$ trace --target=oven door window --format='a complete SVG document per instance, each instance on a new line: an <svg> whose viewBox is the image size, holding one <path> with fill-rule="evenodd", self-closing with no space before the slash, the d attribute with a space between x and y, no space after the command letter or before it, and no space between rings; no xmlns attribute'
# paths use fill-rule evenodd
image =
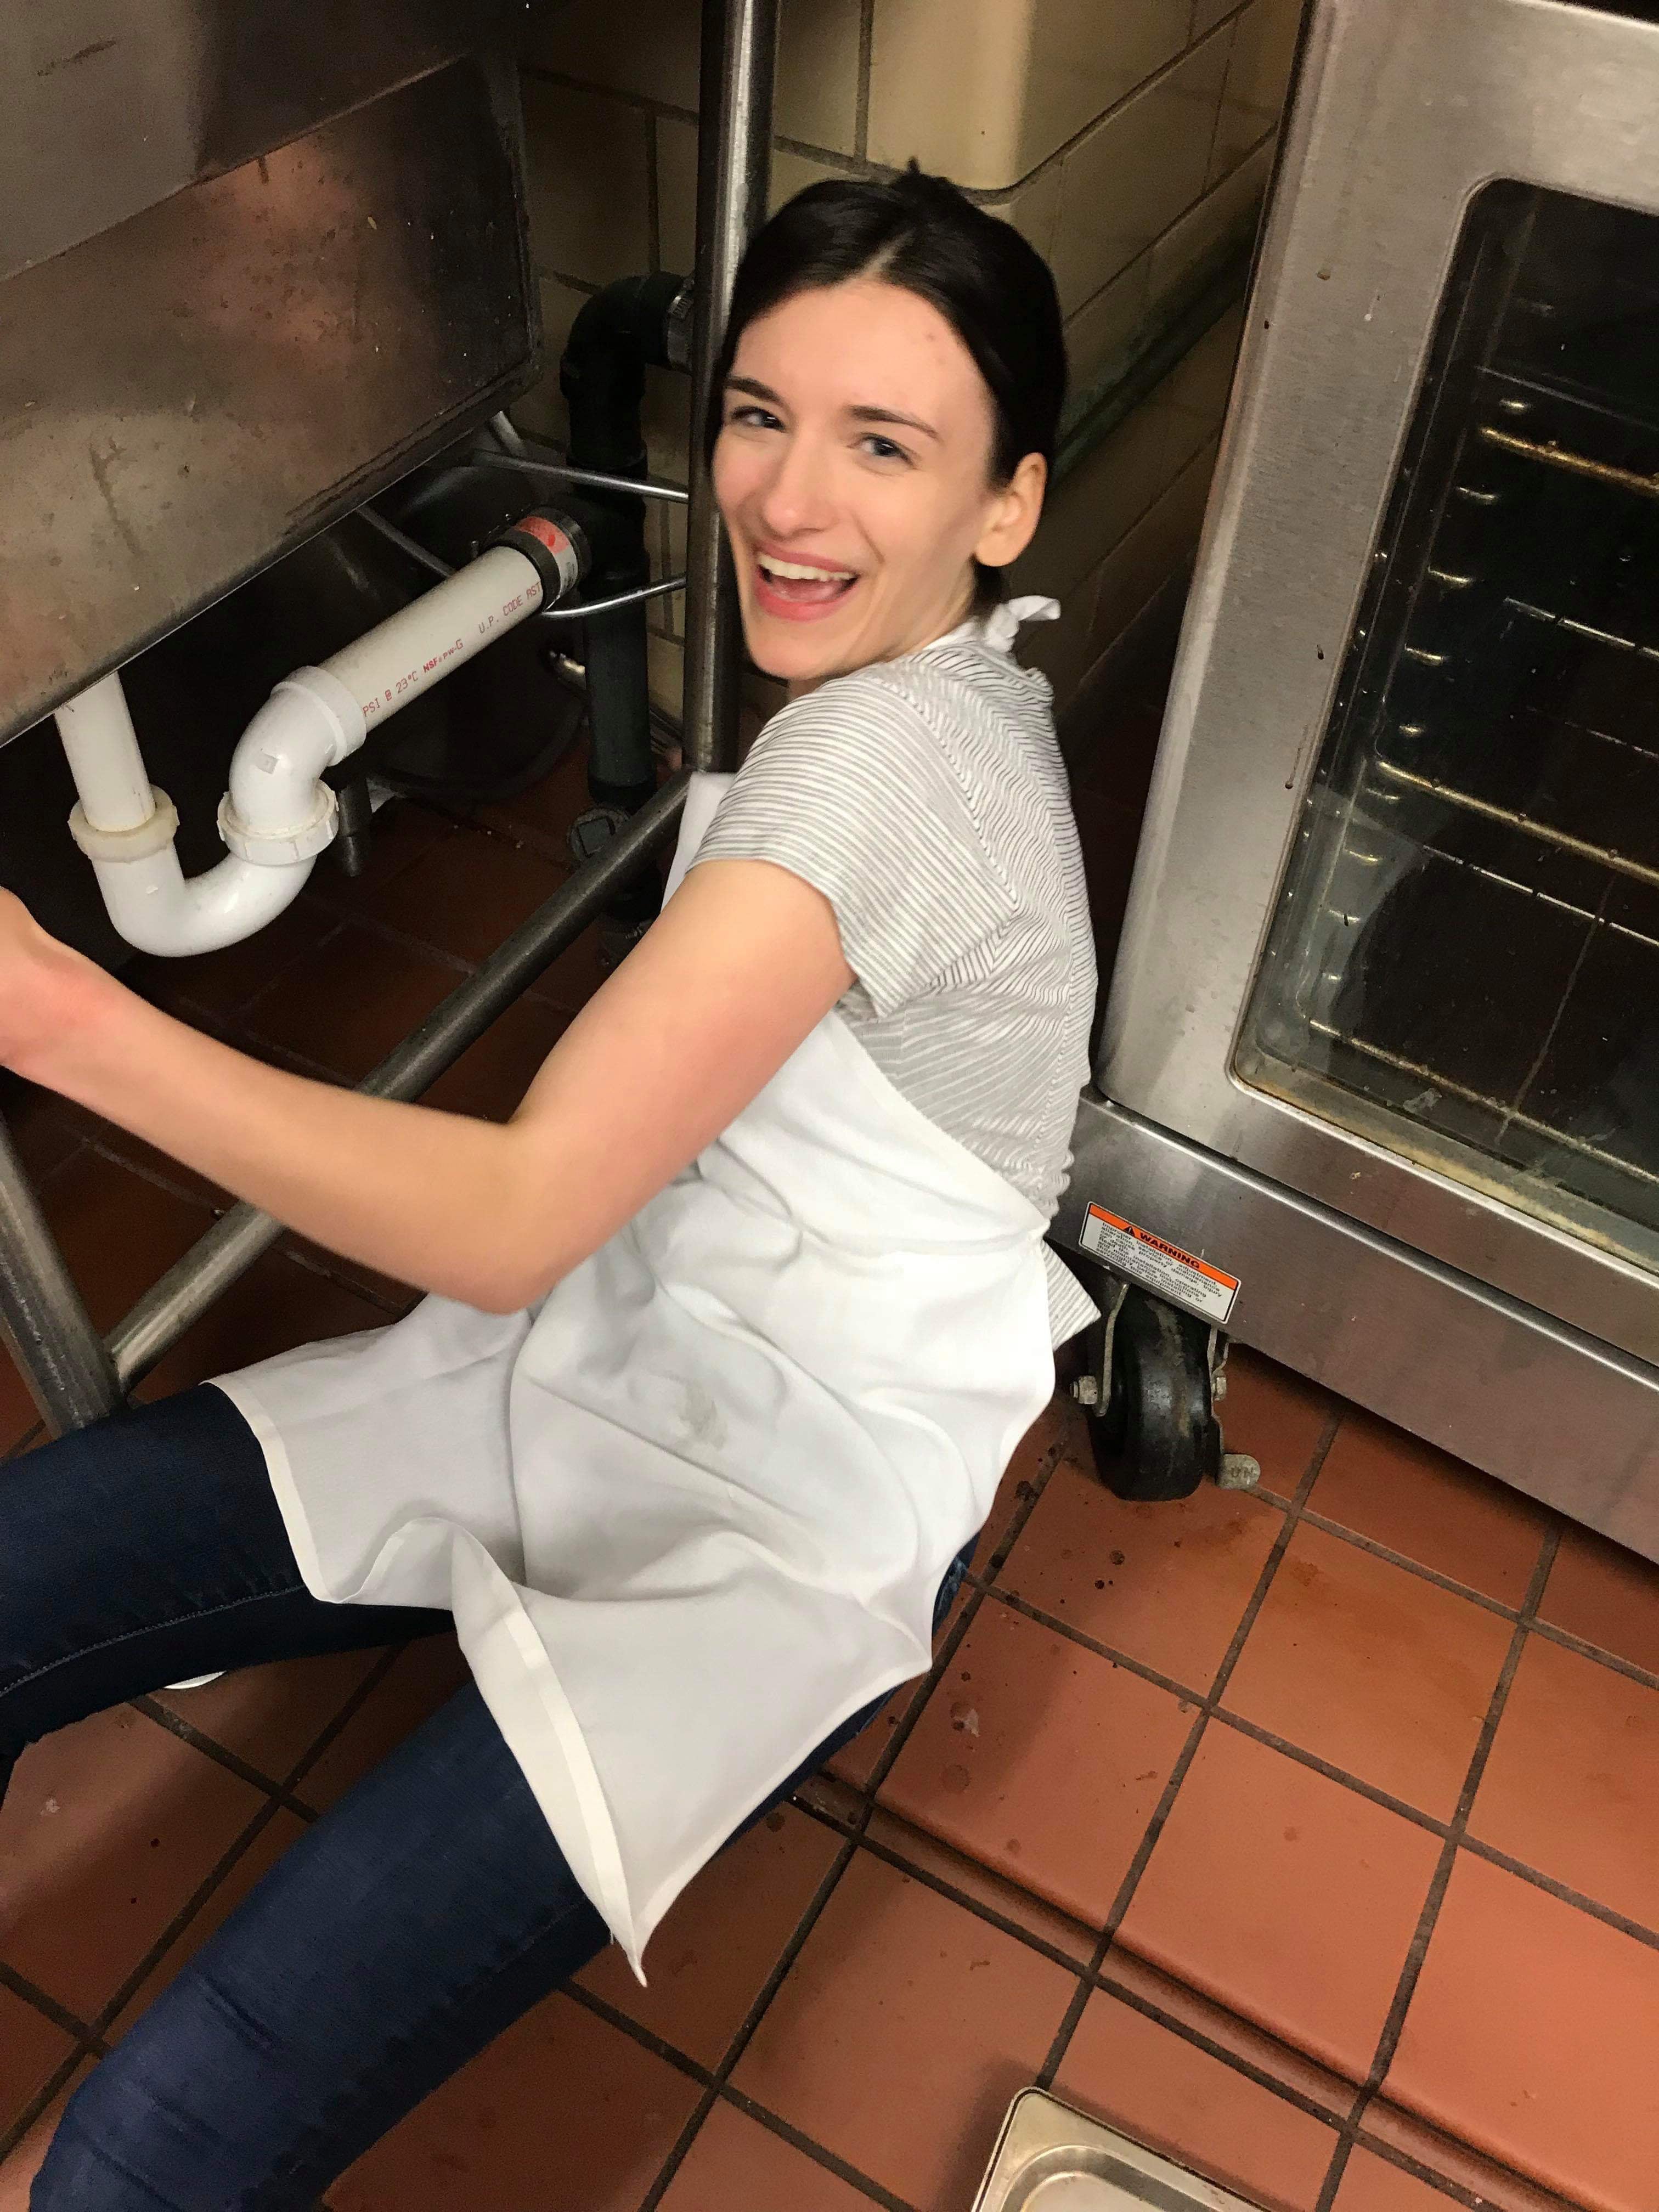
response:
<svg viewBox="0 0 1659 2212"><path fill-rule="evenodd" d="M1519 1206L1659 1266L1659 218L1504 182L1474 200L1462 236L1430 358L1235 1061L1241 1079Z"/></svg>

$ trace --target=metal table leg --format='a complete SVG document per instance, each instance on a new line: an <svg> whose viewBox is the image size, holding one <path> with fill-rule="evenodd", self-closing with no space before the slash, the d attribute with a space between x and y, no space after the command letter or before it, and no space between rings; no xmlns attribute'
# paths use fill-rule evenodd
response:
<svg viewBox="0 0 1659 2212"><path fill-rule="evenodd" d="M5 1126L0 1119L0 1328L42 1415L58 1434L87 1425L115 1409L123 1396L113 1362L79 1294Z"/></svg>
<svg viewBox="0 0 1659 2212"><path fill-rule="evenodd" d="M769 171L778 0L704 0L692 348L693 425L688 539L684 721L685 758L695 769L724 771L736 768L738 696L744 656L734 584L702 453L702 424L720 398L710 387L738 264L749 238L765 214Z"/></svg>

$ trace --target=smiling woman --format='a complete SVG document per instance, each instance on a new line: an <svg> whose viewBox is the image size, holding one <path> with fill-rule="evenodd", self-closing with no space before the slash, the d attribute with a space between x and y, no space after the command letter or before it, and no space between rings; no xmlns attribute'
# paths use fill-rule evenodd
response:
<svg viewBox="0 0 1659 2212"><path fill-rule="evenodd" d="M914 167L889 185L829 179L800 193L775 216L750 249L738 282L714 388L722 398L704 430L719 501L732 543L750 656L797 692L812 682L914 651L999 598L1002 570L1026 548L1040 514L1065 387L1065 358L1058 301L1048 269L1018 234Z"/></svg>
<svg viewBox="0 0 1659 2212"><path fill-rule="evenodd" d="M817 185L769 223L740 270L709 440L751 657L790 690L737 775L694 778L662 917L564 1034L506 1127L334 1090L253 1062L144 1004L0 898L0 1060L105 1115L311 1237L430 1293L395 1328L301 1350L45 1446L0 1473L0 1771L42 1733L182 1676L455 1627L474 1681L293 1846L72 2098L33 2189L34 2212L298 2212L422 2096L614 1936L637 1969L663 1913L708 1857L930 1661L932 1632L1017 1444L1053 1388L1052 1346L1093 1310L1042 1243L1064 1175L1095 995L1090 916L1046 682L1012 659L1015 631L1050 602L995 604L997 579L1036 526L1065 377L1054 284L1030 247L939 179Z"/></svg>

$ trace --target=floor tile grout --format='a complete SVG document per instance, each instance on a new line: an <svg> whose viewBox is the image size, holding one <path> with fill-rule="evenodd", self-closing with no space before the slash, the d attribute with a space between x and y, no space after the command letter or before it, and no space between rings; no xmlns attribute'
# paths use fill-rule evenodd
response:
<svg viewBox="0 0 1659 2212"><path fill-rule="evenodd" d="M708 2092L670 2151L640 2211L651 2212L671 2185L718 2095L742 2057L772 2001L795 1962L857 1849L856 1838L848 1837L817 1885L751 2003L729 2039L718 2064L708 2075Z"/></svg>
<svg viewBox="0 0 1659 2212"><path fill-rule="evenodd" d="M718 2098L737 2109L884 2209L884 2212L917 2212L909 2202L894 2194L760 2103L726 2084L717 2092Z"/></svg>
<svg viewBox="0 0 1659 2212"><path fill-rule="evenodd" d="M1542 1619L1534 1619L1528 1623L1528 1635L1558 1645L1597 1663L1640 1686L1659 1691L1659 1671L1648 1669Z"/></svg>
<svg viewBox="0 0 1659 2212"><path fill-rule="evenodd" d="M39 1984L0 1959L0 1986L19 1999L28 2003L64 2033L82 2041L90 2033L87 2023Z"/></svg>
<svg viewBox="0 0 1659 2212"><path fill-rule="evenodd" d="M1341 1409L1334 1409L1321 1434L1211 1685L1115 1899L1085 1978L1062 2021L1038 2077L1039 2086L1048 2088L1055 2079L1088 2002L1091 1985L1097 1982L1198 1751L1212 1715L1216 1711L1285 1554L1304 1504L1341 1425Z"/></svg>
<svg viewBox="0 0 1659 2212"><path fill-rule="evenodd" d="M87 2034L88 2048L103 2054L106 2033L222 1885L234 1868L275 1819L281 1808L273 1797L258 1808L182 1906L93 2018Z"/></svg>
<svg viewBox="0 0 1659 2212"><path fill-rule="evenodd" d="M90 2052L82 2042L55 2069L46 2083L26 2104L17 2118L6 2125L0 2125L0 2168L70 2080Z"/></svg>
<svg viewBox="0 0 1659 2212"><path fill-rule="evenodd" d="M312 1771L324 1753L335 1743L387 1677L409 1644L404 1642L385 1651L306 1752L290 1769L282 1783L285 1792L292 1793L315 1820L321 1811L298 1796L305 1776Z"/></svg>
<svg viewBox="0 0 1659 2212"><path fill-rule="evenodd" d="M1460 1838L1460 1848L1468 1854L1493 1866L1650 1949L1659 1950L1659 1929L1635 1920L1484 1841L1466 1832Z"/></svg>
<svg viewBox="0 0 1659 2212"><path fill-rule="evenodd" d="M587 1987L574 1978L549 1992L549 1996L564 1995L587 2012L602 2020L707 2090L714 2087L714 2076L711 2069Z"/></svg>
<svg viewBox="0 0 1659 2212"><path fill-rule="evenodd" d="M1090 1989L1110 1996L1321 2122L1407 2171L1419 2170L1407 2154L1379 2139L1360 2138L1359 2083L1344 2082L1350 2095L1328 2105L1260 2066L1111 1974L1109 1953L1105 1964L1089 1978ZM933 1869L906 1858L899 1846L864 1835L858 1845L1067 1972L1078 1972L1078 1962L1028 1927L991 1909L969 1892L957 1888ZM1169 1977L1209 2010L1254 2033L1296 2063L1322 2063L1261 2023L1234 2011L1212 1996L1176 1976ZM1443 2191L1472 2206L1481 2201L1448 2178L1422 2166ZM800 1809L844 1835L851 1831L819 1808L804 1804ZM1554 2202L1553 2194L1516 2169L1506 2169ZM889 1814L896 1826L926 1835L901 1816ZM1482 2150L1479 2154L1498 2167L1504 2164Z"/></svg>
<svg viewBox="0 0 1659 2212"><path fill-rule="evenodd" d="M1208 1717L1322 1775L1432 1833L1444 1835L1447 1823L1246 1717L1218 1703ZM1203 1693L1158 1670L1124 1650L1094 1638L1010 1593L994 1588L984 1594L1012 1611L1173 1696L1189 1706L1210 1703Z"/></svg>
<svg viewBox="0 0 1659 2212"><path fill-rule="evenodd" d="M1364 2152L1429 2185L1474 2212L1491 2212L1492 2201L1382 2137L1366 2136L1357 2122L1349 2130L1350 2148ZM1497 2172L1522 2185L1546 2207L1560 2207L1560 2212L1583 2212L1568 2199L1531 2176L1482 2150L1474 2154ZM1449 2141L1462 2142L1460 2139L1448 2136Z"/></svg>
<svg viewBox="0 0 1659 2212"><path fill-rule="evenodd" d="M167 1709L147 1710L145 1702L131 1701L134 1710L210 1757L265 1794L266 1801L94 2017L77 2030L88 2049L101 2053L103 2033L205 1907L237 1864L280 1811L285 1810L310 1825L317 1821L319 1812L293 1795L289 1785L331 1744L386 1675L404 1646L391 1650L369 1672L283 1783L274 1782L186 1723L175 1725L178 1717L160 1717Z"/></svg>
<svg viewBox="0 0 1659 2212"><path fill-rule="evenodd" d="M1389 1547L1362 1531L1353 1529L1322 1514L1305 1510L1301 1517L1303 1522L1346 1542L1361 1551L1401 1569L1419 1579L1511 1622L1519 1617L1519 1607L1504 1602Z"/></svg>
<svg viewBox="0 0 1659 2212"><path fill-rule="evenodd" d="M143 1695L127 1701L130 1709L234 1774L241 1781L276 1801L279 1807L310 1823L318 1817L313 1809L289 1794L284 1785L151 1695Z"/></svg>
<svg viewBox="0 0 1659 2212"><path fill-rule="evenodd" d="M1529 1622L1541 1601L1560 1542L1559 1526L1545 1533L1512 1636L1440 1855L1420 1911L1367 2075L1351 2115L1356 2130L1382 2089L1394 2062L1468 1822L1528 1639ZM1341 2177L1340 2170L1328 2176L1315 2212L1328 2212Z"/></svg>
<svg viewBox="0 0 1659 2212"><path fill-rule="evenodd" d="M972 1593L946 1629L930 1669L907 1705L905 1711L875 1764L860 1795L872 1807L922 1710L947 1671L984 1599L986 1585L969 1577ZM1008 1525L987 1563L987 1571L994 1574L1005 1561L1030 1519L1054 1470L1065 1455L1066 1440L1063 1431L1045 1449L1028 1485L1028 1494L1018 1501Z"/></svg>

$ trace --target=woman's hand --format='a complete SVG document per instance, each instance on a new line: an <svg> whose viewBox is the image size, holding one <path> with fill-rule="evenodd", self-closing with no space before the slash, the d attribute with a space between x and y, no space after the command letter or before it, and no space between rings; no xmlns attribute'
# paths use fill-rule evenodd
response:
<svg viewBox="0 0 1659 2212"><path fill-rule="evenodd" d="M0 1063L27 1077L35 1074L42 1060L66 1033L94 1018L100 998L116 988L99 968L43 930L15 894L0 890Z"/></svg>

